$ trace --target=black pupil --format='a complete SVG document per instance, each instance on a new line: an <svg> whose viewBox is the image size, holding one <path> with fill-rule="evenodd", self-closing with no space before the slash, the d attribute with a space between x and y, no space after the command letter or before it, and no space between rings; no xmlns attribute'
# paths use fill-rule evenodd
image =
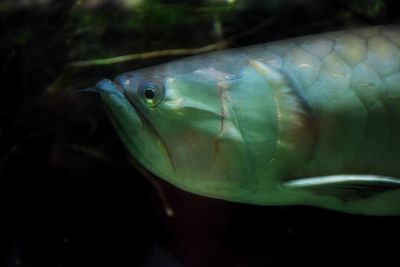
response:
<svg viewBox="0 0 400 267"><path fill-rule="evenodd" d="M156 96L155 95L154 89L150 88L147 88L146 90L145 88L144 95L147 99L152 99Z"/></svg>

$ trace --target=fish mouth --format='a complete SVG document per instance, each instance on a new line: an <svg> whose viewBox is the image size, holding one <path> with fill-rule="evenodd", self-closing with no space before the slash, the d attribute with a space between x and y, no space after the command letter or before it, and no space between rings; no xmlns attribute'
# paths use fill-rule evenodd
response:
<svg viewBox="0 0 400 267"><path fill-rule="evenodd" d="M174 172L176 171L176 167L173 160L171 151L167 143L162 137L154 125L145 113L134 103L131 103L134 101L130 101L126 96L126 98L131 105L131 106L135 111L139 118L141 122L142 130L146 132L151 133L157 139L158 139L164 148L168 157L171 166Z"/></svg>
<svg viewBox="0 0 400 267"><path fill-rule="evenodd" d="M175 167L171 157L170 152L166 143L161 137L156 128L143 110L132 100L125 94L123 88L119 83L108 80L103 80L98 83L95 88L99 91L106 108L107 113L112 123L118 134L129 151L139 163L152 172L159 176L167 169L175 171ZM167 167L165 163L167 158L169 162Z"/></svg>

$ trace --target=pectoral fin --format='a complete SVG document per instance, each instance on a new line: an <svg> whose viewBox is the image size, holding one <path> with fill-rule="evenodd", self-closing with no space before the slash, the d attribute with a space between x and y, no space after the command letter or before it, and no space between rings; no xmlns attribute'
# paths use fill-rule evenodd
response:
<svg viewBox="0 0 400 267"><path fill-rule="evenodd" d="M305 190L317 195L330 195L338 198L345 202L356 201L356 200L365 199L384 192L397 189L400 189L400 179L396 178L372 175L333 175L329 176L323 176L292 180L284 183L284 186L288 188Z"/></svg>

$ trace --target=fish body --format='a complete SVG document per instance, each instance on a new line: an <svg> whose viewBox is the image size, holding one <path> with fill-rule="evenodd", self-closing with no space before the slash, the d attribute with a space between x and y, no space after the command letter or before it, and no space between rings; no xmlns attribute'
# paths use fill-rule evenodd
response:
<svg viewBox="0 0 400 267"><path fill-rule="evenodd" d="M321 34L195 56L165 64L119 75L113 81L103 80L96 85L96 90L100 92L115 127L129 151L143 166L161 178L186 191L223 200L261 205L311 205L351 213L377 215L400 215L400 25L390 25L363 28Z"/></svg>

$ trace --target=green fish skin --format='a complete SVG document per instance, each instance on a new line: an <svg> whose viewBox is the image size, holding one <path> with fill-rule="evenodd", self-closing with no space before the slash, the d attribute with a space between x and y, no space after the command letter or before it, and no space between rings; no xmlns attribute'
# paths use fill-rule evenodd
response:
<svg viewBox="0 0 400 267"><path fill-rule="evenodd" d="M201 195L230 201L260 205L311 205L350 213L370 215L400 215L400 25L388 25L327 33L200 55L161 65L119 75L112 81L105 78L96 85L95 90L100 92L113 124L130 153L147 169L164 180L186 191Z"/></svg>

